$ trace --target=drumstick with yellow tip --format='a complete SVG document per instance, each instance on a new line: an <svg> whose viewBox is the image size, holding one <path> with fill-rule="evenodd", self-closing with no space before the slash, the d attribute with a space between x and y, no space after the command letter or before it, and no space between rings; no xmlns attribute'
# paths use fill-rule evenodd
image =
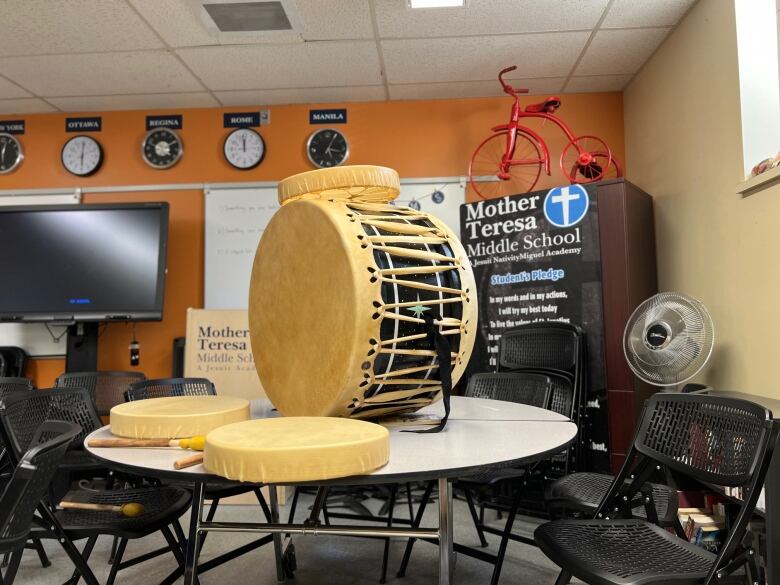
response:
<svg viewBox="0 0 780 585"><path fill-rule="evenodd" d="M91 439L88 443L88 447L105 448L124 448L147 447L177 447L183 449L190 449L200 451L204 450L205 442L205 436L200 435L188 438L176 439L131 439L123 438Z"/></svg>
<svg viewBox="0 0 780 585"><path fill-rule="evenodd" d="M144 512L144 507L142 503L131 502L119 505L108 504L86 503L63 501L58 505L64 509L69 509L93 511L99 511L118 512L123 516L129 518L133 518L141 516Z"/></svg>

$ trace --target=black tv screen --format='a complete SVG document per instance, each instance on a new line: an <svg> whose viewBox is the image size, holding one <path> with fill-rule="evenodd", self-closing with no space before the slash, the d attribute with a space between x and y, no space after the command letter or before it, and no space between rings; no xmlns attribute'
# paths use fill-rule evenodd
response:
<svg viewBox="0 0 780 585"><path fill-rule="evenodd" d="M0 321L49 321L160 320L162 316L168 225L168 203L145 203L139 204L60 205L0 207Z"/></svg>

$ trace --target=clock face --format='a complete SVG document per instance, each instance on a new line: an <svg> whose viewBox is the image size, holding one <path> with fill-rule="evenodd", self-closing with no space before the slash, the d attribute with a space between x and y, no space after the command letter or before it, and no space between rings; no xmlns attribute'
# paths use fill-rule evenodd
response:
<svg viewBox="0 0 780 585"><path fill-rule="evenodd" d="M234 167L241 170L249 170L259 165L262 161L265 155L265 144L260 134L253 130L248 128L239 128L230 133L225 140L223 150L227 161Z"/></svg>
<svg viewBox="0 0 780 585"><path fill-rule="evenodd" d="M337 130L326 128L314 132L309 138L307 144L307 154L310 161L316 166L322 168L327 168L337 166L343 163L347 158L349 154L349 148L345 136Z"/></svg>
<svg viewBox="0 0 780 585"><path fill-rule="evenodd" d="M23 150L20 141L12 135L4 133L0 133L0 174L8 173L14 170L20 165L24 158Z"/></svg>
<svg viewBox="0 0 780 585"><path fill-rule="evenodd" d="M64 167L71 173L78 176L87 176L96 172L101 166L103 159L103 152L101 146L98 141L89 136L80 135L72 138L66 142L62 150L61 159Z"/></svg>
<svg viewBox="0 0 780 585"><path fill-rule="evenodd" d="M171 167L177 163L183 154L183 145L181 139L173 130L166 128L161 128L148 131L142 144L142 153L144 161L154 168L163 169Z"/></svg>

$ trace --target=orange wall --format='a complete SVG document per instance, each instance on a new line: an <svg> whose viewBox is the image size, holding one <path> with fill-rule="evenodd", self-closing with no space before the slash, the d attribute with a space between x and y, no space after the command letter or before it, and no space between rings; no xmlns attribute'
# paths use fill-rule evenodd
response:
<svg viewBox="0 0 780 585"><path fill-rule="evenodd" d="M312 168L305 156L304 142L314 128L308 124L308 105L271 106L271 124L260 129L268 148L264 163L250 171L237 171L225 162L220 148L228 131L221 126L224 111L250 111L259 107L249 108L175 110L183 115L184 156L177 166L163 171L151 169L141 160L140 149L147 114L174 113L174 111L103 112L103 131L95 136L104 145L105 163L96 175L84 179L71 176L59 163L60 151L68 136L64 131L64 114L26 115L26 134L21 137L27 158L16 172L0 177L0 189L84 187L181 183L204 183L277 180ZM342 127L350 143L350 164L379 164L395 168L404 178L465 175L472 150L489 134L489 127L507 121L510 100L504 98L358 103L347 104L349 123ZM203 306L203 195L201 191L165 191L148 193L86 194L84 202L145 201L169 201L171 205L168 269L163 322L137 324L137 335L141 345L141 370L151 377L170 376L172 339L185 333L186 308ZM624 160L623 110L622 93L564 95L560 115L577 134L596 134L606 141L619 159ZM132 326L112 323L100 338L98 367L102 369L129 369L128 347ZM553 177L543 177L536 188L547 188L565 182L557 166L557 157L567 140L551 123L543 127L534 119L530 124L547 140L553 160ZM28 373L40 387L48 386L65 367L62 359L32 360ZM523 99L524 104L539 100L530 97Z"/></svg>

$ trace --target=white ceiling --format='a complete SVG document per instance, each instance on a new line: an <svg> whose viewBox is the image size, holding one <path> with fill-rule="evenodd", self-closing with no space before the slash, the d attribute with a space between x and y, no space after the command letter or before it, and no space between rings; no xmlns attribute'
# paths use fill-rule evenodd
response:
<svg viewBox="0 0 780 585"><path fill-rule="evenodd" d="M212 33L201 20L195 0L3 0L0 24L0 114L189 107L264 105L294 103L451 98L501 95L495 76L501 67L517 64L511 83L538 93L621 91L696 0L466 0L466 8L410 10L406 0L282 0L295 9L299 30L274 36Z"/></svg>

